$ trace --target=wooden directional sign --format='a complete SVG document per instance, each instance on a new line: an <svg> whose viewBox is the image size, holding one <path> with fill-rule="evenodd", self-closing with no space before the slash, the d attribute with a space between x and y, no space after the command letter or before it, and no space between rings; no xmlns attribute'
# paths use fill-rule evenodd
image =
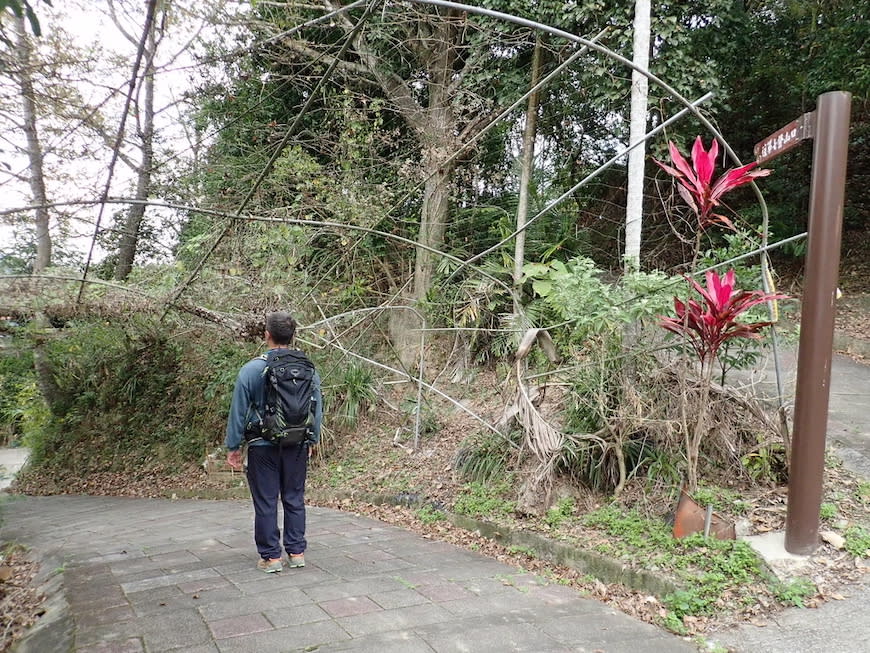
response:
<svg viewBox="0 0 870 653"><path fill-rule="evenodd" d="M816 112L809 112L775 132L755 145L754 150L757 163L761 164L791 149L804 140L814 138Z"/></svg>

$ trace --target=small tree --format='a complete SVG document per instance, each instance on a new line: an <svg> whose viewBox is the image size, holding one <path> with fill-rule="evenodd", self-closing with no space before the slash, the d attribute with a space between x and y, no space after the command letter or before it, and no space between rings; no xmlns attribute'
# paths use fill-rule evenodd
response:
<svg viewBox="0 0 870 653"><path fill-rule="evenodd" d="M692 492L697 488L698 476L697 472L700 443L706 431L710 391L716 358L721 347L726 341L736 338L761 338L760 330L773 323L768 321L745 323L739 322L737 318L751 307L769 301L784 299L785 295L735 289L735 274L732 268L722 278L714 271L706 272L706 289L693 279L686 277L693 289L700 295L701 301L690 299L685 302L674 296L674 306L676 317L661 316L660 326L687 339L694 350L700 364L700 385L696 420L691 431L687 428L685 434L688 491Z"/></svg>

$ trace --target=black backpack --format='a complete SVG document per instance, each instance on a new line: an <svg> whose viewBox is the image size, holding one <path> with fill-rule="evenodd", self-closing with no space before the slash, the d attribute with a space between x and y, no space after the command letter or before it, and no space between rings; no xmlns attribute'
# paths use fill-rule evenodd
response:
<svg viewBox="0 0 870 653"><path fill-rule="evenodd" d="M282 446L296 445L306 440L311 435L313 403L313 379L315 368L313 364L302 351L282 348L270 351L262 357L267 362L263 373L266 402L264 414L260 418L260 423L245 431L248 440L259 437ZM247 436L250 430L252 438Z"/></svg>

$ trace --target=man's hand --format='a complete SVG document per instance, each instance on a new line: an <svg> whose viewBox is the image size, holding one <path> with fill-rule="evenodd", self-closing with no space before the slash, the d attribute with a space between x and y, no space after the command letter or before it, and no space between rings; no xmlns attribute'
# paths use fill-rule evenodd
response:
<svg viewBox="0 0 870 653"><path fill-rule="evenodd" d="M233 469L237 471L242 471L242 455L241 448L237 450L228 452L226 460L228 465Z"/></svg>
<svg viewBox="0 0 870 653"><path fill-rule="evenodd" d="M310 443L308 445L308 455L309 459L316 454L318 444Z"/></svg>

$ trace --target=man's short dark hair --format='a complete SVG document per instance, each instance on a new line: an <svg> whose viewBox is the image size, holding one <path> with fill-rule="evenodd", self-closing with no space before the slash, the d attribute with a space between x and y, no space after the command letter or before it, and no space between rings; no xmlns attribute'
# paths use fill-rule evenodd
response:
<svg viewBox="0 0 870 653"><path fill-rule="evenodd" d="M282 345L286 345L290 344L294 337L297 324L294 318L288 312L280 311L270 313L266 317L266 329L270 334L275 344Z"/></svg>

